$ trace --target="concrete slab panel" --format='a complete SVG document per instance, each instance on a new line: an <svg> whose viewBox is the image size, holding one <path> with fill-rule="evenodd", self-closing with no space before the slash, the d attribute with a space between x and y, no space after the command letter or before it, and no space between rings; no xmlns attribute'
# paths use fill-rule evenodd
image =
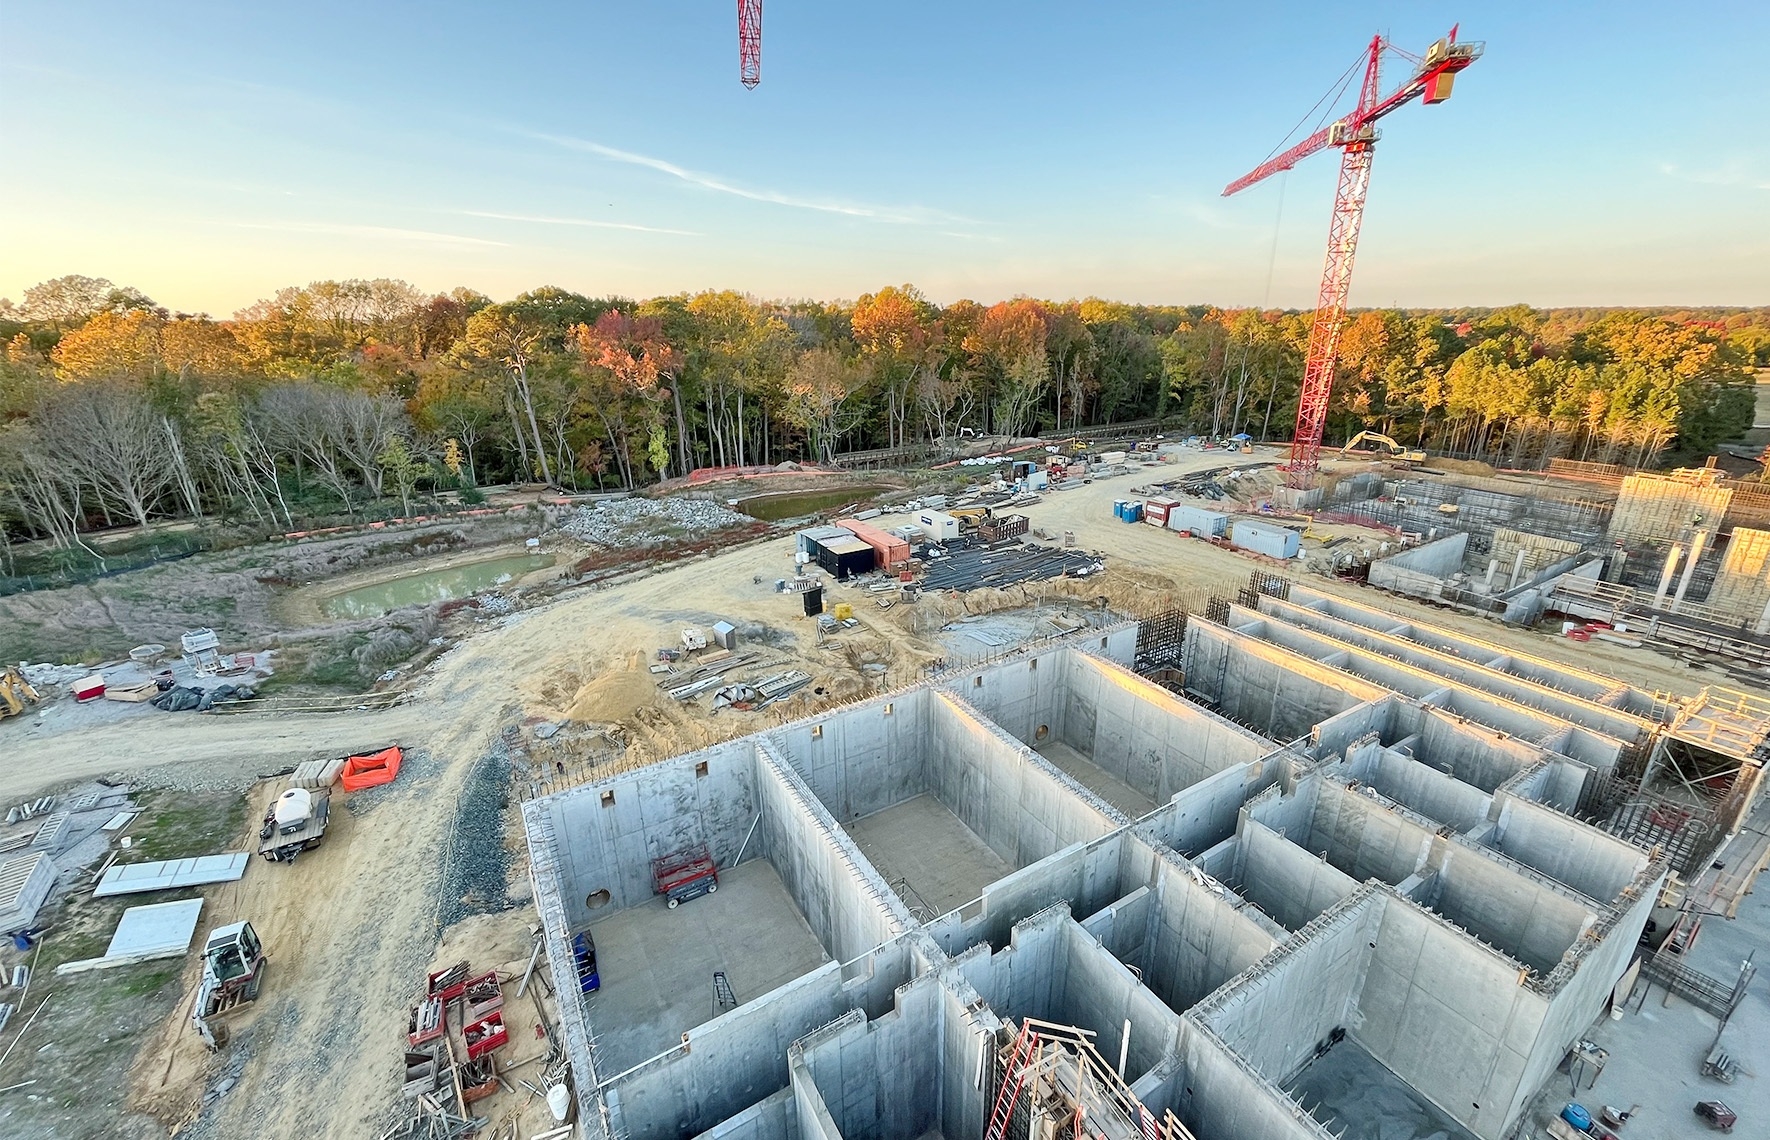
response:
<svg viewBox="0 0 1770 1140"><path fill-rule="evenodd" d="M1047 741L1035 745L1036 751L1047 760L1132 819L1140 818L1156 808L1157 801L1137 791L1092 762L1071 746L1058 741Z"/></svg>
<svg viewBox="0 0 1770 1140"><path fill-rule="evenodd" d="M846 825L846 829L871 863L914 912L926 908L938 916L981 896L984 887L1006 876L1013 869L933 795L924 794Z"/></svg>
<svg viewBox="0 0 1770 1140"><path fill-rule="evenodd" d="M718 1012L713 1001L712 972L724 971L741 1006L816 968L829 958L769 862L757 859L721 873L719 891L668 909L663 899L627 909L589 927L596 946L602 989L585 998L585 1007L597 1031L598 1069L605 1080L680 1043L682 1033L713 1018Z"/></svg>
<svg viewBox="0 0 1770 1140"><path fill-rule="evenodd" d="M104 873L94 891L95 897L145 892L239 880L244 873L250 855L244 853L229 853L187 859L149 862L113 866Z"/></svg>
<svg viewBox="0 0 1770 1140"><path fill-rule="evenodd" d="M131 908L123 912L105 955L107 959L142 959L183 953L191 943L204 901L200 898Z"/></svg>
<svg viewBox="0 0 1770 1140"><path fill-rule="evenodd" d="M1383 1140L1475 1140L1473 1135L1348 1038L1337 1045L1327 1054L1309 1065L1286 1089L1332 1132L1350 1137L1379 1137Z"/></svg>

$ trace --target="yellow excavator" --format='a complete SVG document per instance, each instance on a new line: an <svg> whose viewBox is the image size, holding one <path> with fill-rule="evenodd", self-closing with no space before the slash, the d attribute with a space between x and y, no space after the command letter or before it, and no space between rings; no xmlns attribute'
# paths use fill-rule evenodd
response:
<svg viewBox="0 0 1770 1140"><path fill-rule="evenodd" d="M1368 454L1379 451L1392 460L1410 464L1423 463L1427 457L1425 450L1406 449L1391 437L1373 431L1361 431L1350 439L1339 453L1341 458L1347 458L1359 453ZM1375 445L1372 449L1363 449L1364 444Z"/></svg>
<svg viewBox="0 0 1770 1140"><path fill-rule="evenodd" d="M0 672L0 719L22 714L28 705L35 705L40 699L37 692L16 668L8 668Z"/></svg>

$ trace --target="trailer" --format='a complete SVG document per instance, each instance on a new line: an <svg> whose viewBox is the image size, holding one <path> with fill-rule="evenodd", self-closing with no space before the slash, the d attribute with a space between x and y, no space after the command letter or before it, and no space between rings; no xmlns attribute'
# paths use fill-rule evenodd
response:
<svg viewBox="0 0 1770 1140"><path fill-rule="evenodd" d="M330 790L293 787L284 791L268 808L260 828L258 854L272 862L292 862L304 851L315 849L321 844L329 819Z"/></svg>
<svg viewBox="0 0 1770 1140"><path fill-rule="evenodd" d="M703 843L653 861L654 893L666 896L668 908L675 909L680 903L718 891L718 872L707 846Z"/></svg>

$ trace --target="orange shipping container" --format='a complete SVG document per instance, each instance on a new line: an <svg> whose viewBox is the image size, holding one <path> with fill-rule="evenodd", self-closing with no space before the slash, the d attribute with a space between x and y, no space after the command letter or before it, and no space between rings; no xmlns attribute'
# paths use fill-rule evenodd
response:
<svg viewBox="0 0 1770 1140"><path fill-rule="evenodd" d="M853 519L838 520L837 524L874 549L879 568L888 570L908 560L911 554L908 541L867 523Z"/></svg>

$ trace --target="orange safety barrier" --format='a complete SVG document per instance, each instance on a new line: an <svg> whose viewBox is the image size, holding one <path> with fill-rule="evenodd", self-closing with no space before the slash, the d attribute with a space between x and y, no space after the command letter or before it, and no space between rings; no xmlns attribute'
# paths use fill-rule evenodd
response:
<svg viewBox="0 0 1770 1140"><path fill-rule="evenodd" d="M355 791L392 782L397 774L403 757L402 748L394 746L372 754L355 755L347 758L340 778L345 791Z"/></svg>

